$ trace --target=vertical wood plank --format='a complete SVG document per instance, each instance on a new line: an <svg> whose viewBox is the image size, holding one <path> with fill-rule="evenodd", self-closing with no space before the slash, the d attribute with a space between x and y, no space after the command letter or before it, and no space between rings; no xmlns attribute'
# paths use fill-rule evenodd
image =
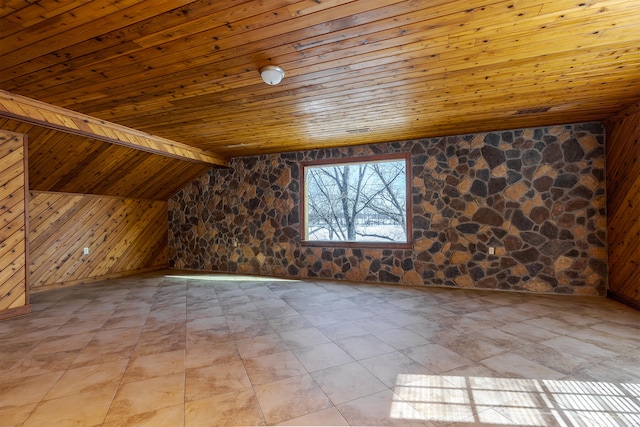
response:
<svg viewBox="0 0 640 427"><path fill-rule="evenodd" d="M1 227L0 232L0 283L0 320L29 313L30 312L28 282L29 278L27 266L28 260L28 241L27 237L28 223L28 209L26 196L28 188L26 135L0 130L0 223Z"/></svg>
<svg viewBox="0 0 640 427"><path fill-rule="evenodd" d="M609 295L640 310L640 103L636 103L623 111L608 126L607 155L607 188L609 272Z"/></svg>

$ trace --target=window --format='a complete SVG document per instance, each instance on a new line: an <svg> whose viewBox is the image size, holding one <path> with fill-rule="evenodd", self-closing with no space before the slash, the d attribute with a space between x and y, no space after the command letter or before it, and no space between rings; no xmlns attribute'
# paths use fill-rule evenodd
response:
<svg viewBox="0 0 640 427"><path fill-rule="evenodd" d="M304 245L325 245L329 242L340 242L344 246L370 246L383 247L389 245L407 247L411 238L409 214L410 188L411 181L409 177L410 166L409 155L402 154L354 159L323 161L303 164L303 227Z"/></svg>

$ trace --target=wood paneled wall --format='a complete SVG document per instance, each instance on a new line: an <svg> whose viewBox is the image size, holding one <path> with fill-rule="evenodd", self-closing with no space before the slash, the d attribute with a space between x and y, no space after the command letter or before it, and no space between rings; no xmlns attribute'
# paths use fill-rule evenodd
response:
<svg viewBox="0 0 640 427"><path fill-rule="evenodd" d="M607 184L608 199L609 273L610 295L640 310L640 148L640 103L636 103L623 111L608 125L607 158L608 179Z"/></svg>
<svg viewBox="0 0 640 427"><path fill-rule="evenodd" d="M162 201L60 193L30 192L29 217L31 291L37 292L59 286L77 284L105 278L124 276L144 271L167 267L167 202ZM89 247L89 255L82 253L85 247Z"/></svg>
<svg viewBox="0 0 640 427"><path fill-rule="evenodd" d="M30 312L29 298L27 286L28 278L27 264L28 260L27 219L27 204L25 203L28 183L26 163L26 135L0 130L0 319L21 315Z"/></svg>

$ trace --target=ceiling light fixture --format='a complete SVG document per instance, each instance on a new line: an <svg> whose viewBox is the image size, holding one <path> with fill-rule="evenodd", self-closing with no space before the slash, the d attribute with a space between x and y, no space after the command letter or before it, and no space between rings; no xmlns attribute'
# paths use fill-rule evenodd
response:
<svg viewBox="0 0 640 427"><path fill-rule="evenodd" d="M272 65L268 65L260 69L260 74L264 82L270 85L276 85L280 83L285 75L285 71L281 67Z"/></svg>

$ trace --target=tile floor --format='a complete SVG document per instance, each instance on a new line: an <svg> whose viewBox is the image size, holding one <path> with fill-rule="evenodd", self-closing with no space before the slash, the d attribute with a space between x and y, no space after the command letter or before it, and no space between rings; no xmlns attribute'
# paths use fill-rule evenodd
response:
<svg viewBox="0 0 640 427"><path fill-rule="evenodd" d="M0 323L0 425L5 426L101 426L335 425L640 426L640 313L608 299L532 295L513 293L292 281L217 275L208 276L162 272L33 295L34 314Z"/></svg>

